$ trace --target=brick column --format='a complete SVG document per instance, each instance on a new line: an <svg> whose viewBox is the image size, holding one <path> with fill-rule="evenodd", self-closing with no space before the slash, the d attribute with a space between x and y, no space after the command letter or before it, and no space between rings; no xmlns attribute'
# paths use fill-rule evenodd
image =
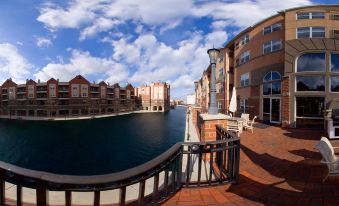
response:
<svg viewBox="0 0 339 206"><path fill-rule="evenodd" d="M284 76L282 80L282 87L281 91L282 95L281 100L282 101L281 104L282 108L281 109L282 113L281 111L282 118L281 116L282 122L282 127L285 128L289 127L290 125L290 101L289 82L289 78L288 76Z"/></svg>
<svg viewBox="0 0 339 206"><path fill-rule="evenodd" d="M229 116L222 114L213 115L205 114L200 114L201 122L202 120L201 127L201 141L215 141L216 139L216 125L221 125L222 127L226 127L227 123L227 122L226 118Z"/></svg>

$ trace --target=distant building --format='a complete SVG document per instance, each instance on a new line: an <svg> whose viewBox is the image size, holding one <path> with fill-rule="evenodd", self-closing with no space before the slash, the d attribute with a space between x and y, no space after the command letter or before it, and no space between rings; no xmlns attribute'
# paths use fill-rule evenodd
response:
<svg viewBox="0 0 339 206"><path fill-rule="evenodd" d="M196 95L194 94L190 94L186 96L186 104L189 105L195 105L196 101Z"/></svg>
<svg viewBox="0 0 339 206"><path fill-rule="evenodd" d="M137 107L142 110L146 111L155 112L164 112L169 110L170 108L170 85L166 83L156 82L158 83L153 83L149 85L143 85L137 88L135 88L135 94L137 98Z"/></svg>
<svg viewBox="0 0 339 206"><path fill-rule="evenodd" d="M118 112L132 111L136 109L136 105L133 86L129 84L125 87L122 87L118 84L110 85L103 81L98 84L91 83L82 76L80 74L68 82L61 82L52 78L45 82L31 80L27 80L25 84L17 84L8 78L0 87L0 115L5 118L8 116L11 118L19 117L57 117L80 116L106 114L110 114Z"/></svg>

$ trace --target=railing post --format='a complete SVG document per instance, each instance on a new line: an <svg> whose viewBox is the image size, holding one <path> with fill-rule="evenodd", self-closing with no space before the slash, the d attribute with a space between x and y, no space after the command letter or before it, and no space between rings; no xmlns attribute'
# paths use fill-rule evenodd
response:
<svg viewBox="0 0 339 206"><path fill-rule="evenodd" d="M144 205L144 201L145 187L145 180L143 180L138 184L140 184L139 187L138 203L139 206L140 206Z"/></svg>
<svg viewBox="0 0 339 206"><path fill-rule="evenodd" d="M180 155L178 159L178 169L177 167L178 178L177 176L178 180L177 180L178 182L178 189L180 189L182 185L182 168L183 152L183 146L181 146L180 151Z"/></svg>
<svg viewBox="0 0 339 206"><path fill-rule="evenodd" d="M65 200L66 206L71 206L72 204L72 192L67 190L65 192Z"/></svg>
<svg viewBox="0 0 339 206"><path fill-rule="evenodd" d="M98 190L94 191L94 206L100 206L100 192L101 191Z"/></svg>
<svg viewBox="0 0 339 206"><path fill-rule="evenodd" d="M153 191L152 198L153 203L157 203L156 202L158 198L158 193L159 187L158 189L159 185L159 173L157 173L154 177Z"/></svg>
<svg viewBox="0 0 339 206"><path fill-rule="evenodd" d="M0 179L0 205L4 205L5 201L5 183L3 179Z"/></svg>
<svg viewBox="0 0 339 206"><path fill-rule="evenodd" d="M125 205L126 195L126 186L122 186L124 187L120 188L120 192L119 203L120 206L124 206Z"/></svg>
<svg viewBox="0 0 339 206"><path fill-rule="evenodd" d="M45 183L38 183L36 190L36 198L37 206L47 206L48 199L47 194L47 190L45 185L43 184Z"/></svg>
<svg viewBox="0 0 339 206"><path fill-rule="evenodd" d="M239 169L240 165L239 167L240 163L239 165L240 161L240 139L236 141L236 147L235 162L235 175L234 180L235 178L235 183L238 183L239 175Z"/></svg>
<svg viewBox="0 0 339 206"><path fill-rule="evenodd" d="M22 204L22 189L21 185L17 185L16 188L17 186L17 195L16 193L17 198L16 202L16 206L21 206Z"/></svg>

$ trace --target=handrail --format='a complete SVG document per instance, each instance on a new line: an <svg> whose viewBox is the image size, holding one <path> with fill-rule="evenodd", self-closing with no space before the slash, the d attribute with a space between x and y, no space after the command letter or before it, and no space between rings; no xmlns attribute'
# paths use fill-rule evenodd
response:
<svg viewBox="0 0 339 206"><path fill-rule="evenodd" d="M64 191L66 206L72 206L71 196L74 191L86 192L94 192L94 206L100 205L100 191L119 189L119 205L125 205L127 201L126 199L127 187L132 185L139 184L139 193L136 201L138 205L143 205L146 200L153 203L157 203L167 198L176 192L183 186L195 186L228 183L237 183L239 174L240 138L235 134L227 131L220 126L216 126L217 140L206 142L178 142L165 152L153 159L143 164L124 171L101 175L82 176L66 175L61 175L47 172L31 170L0 161L0 205L4 204L5 195L4 182L9 182L17 186L17 204L21 206L22 196L22 187L28 187L36 190L36 194L37 206L47 206L48 195L47 191ZM153 190L151 194L145 197L145 188L146 182L153 177ZM197 179L193 179L192 172L197 165L198 171ZM203 178L203 170L208 171ZM160 177L163 182L160 186ZM183 156L188 157L183 160Z"/></svg>

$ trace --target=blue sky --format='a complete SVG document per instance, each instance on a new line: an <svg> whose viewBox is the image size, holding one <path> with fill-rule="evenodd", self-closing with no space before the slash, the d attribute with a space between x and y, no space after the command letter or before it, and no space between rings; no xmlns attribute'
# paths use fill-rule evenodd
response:
<svg viewBox="0 0 339 206"><path fill-rule="evenodd" d="M157 81L168 81L172 86L172 98L182 98L187 94L193 92L194 81L200 78L202 72L207 66L209 62L206 52L207 48L222 46L238 32L260 20L286 8L315 4L336 4L335 0L322 1L300 0L243 0L237 1L225 0L221 1L191 0L73 0L66 1L58 0L52 1L40 0L0 0L0 83L10 77L20 83L24 82L27 78L44 81L52 77L67 81L77 74L81 74L91 81L105 81L124 84L128 82L136 86Z"/></svg>

